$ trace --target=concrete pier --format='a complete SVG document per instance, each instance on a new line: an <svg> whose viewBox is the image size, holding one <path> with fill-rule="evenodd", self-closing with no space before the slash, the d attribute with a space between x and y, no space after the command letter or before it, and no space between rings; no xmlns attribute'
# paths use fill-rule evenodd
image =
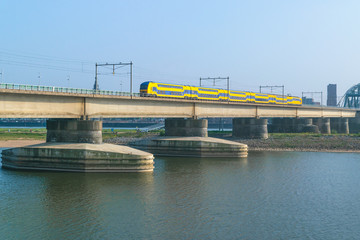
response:
<svg viewBox="0 0 360 240"><path fill-rule="evenodd" d="M188 136L207 137L208 135L207 129L208 127L208 123L207 119L191 119L176 118L172 119L165 119L165 135L168 136Z"/></svg>
<svg viewBox="0 0 360 240"><path fill-rule="evenodd" d="M295 119L291 118L273 118L271 119L271 123L268 127L268 131L272 133L287 133L296 132L295 129L295 122L294 124Z"/></svg>
<svg viewBox="0 0 360 240"><path fill-rule="evenodd" d="M131 144L132 147L138 148L142 150L150 152L156 155L165 156L176 156L199 157L215 157L232 158L247 157L248 153L248 148L246 144L244 144L226 140L208 137L163 137L154 139L138 141Z"/></svg>
<svg viewBox="0 0 360 240"><path fill-rule="evenodd" d="M102 144L102 121L87 120L57 119L51 119L46 121L47 137L46 142L66 142L71 143L69 142L82 143L87 143Z"/></svg>
<svg viewBox="0 0 360 240"><path fill-rule="evenodd" d="M270 127L271 132L284 133L303 133L301 132L310 133L320 133L319 128L317 125L313 124L313 119L309 118L303 118L299 119L293 118L273 118L271 121L272 123Z"/></svg>
<svg viewBox="0 0 360 240"><path fill-rule="evenodd" d="M332 118L330 124L331 126L331 130L336 132L339 133L345 134L349 134L349 122L348 118Z"/></svg>
<svg viewBox="0 0 360 240"><path fill-rule="evenodd" d="M355 118L350 118L349 121L349 132L352 133L360 133L360 117L358 116Z"/></svg>
<svg viewBox="0 0 360 240"><path fill-rule="evenodd" d="M2 151L2 167L10 169L33 170L59 171L80 172L140 172L153 171L154 158L152 154L135 149L129 147L109 144L68 143L44 143L25 147L8 149Z"/></svg>
<svg viewBox="0 0 360 240"><path fill-rule="evenodd" d="M158 137L160 138L142 140L131 143L131 146L146 151L150 152L156 155L175 156L202 157L227 157L225 158L233 157L237 158L242 157L247 157L247 145L226 140L208 137L207 129L208 123L207 119L165 119L165 133L166 137Z"/></svg>
<svg viewBox="0 0 360 240"><path fill-rule="evenodd" d="M318 126L313 124L313 119L311 118L303 118L301 119L296 119L297 128L297 132L308 133L320 133L319 128Z"/></svg>
<svg viewBox="0 0 360 240"><path fill-rule="evenodd" d="M313 118L313 124L317 126L318 126L318 128L320 132L320 133L325 134L331 134L330 119L331 118Z"/></svg>
<svg viewBox="0 0 360 240"><path fill-rule="evenodd" d="M154 158L152 154L128 147L109 144L102 144L102 122L93 120L57 119L47 120L47 142L42 144L35 145L18 148L7 149L2 151L2 167L12 169L42 170L53 171L92 172L136 172L153 171Z"/></svg>
<svg viewBox="0 0 360 240"><path fill-rule="evenodd" d="M233 121L233 137L250 138L255 138L266 139L268 138L267 119L246 118L234 118Z"/></svg>

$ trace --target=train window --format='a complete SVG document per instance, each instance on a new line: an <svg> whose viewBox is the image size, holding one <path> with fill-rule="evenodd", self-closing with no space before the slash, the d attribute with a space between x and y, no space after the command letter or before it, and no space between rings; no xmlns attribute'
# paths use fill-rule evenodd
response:
<svg viewBox="0 0 360 240"><path fill-rule="evenodd" d="M158 84L158 87L167 88L179 89L183 89L183 87L179 86L170 85Z"/></svg>
<svg viewBox="0 0 360 240"><path fill-rule="evenodd" d="M197 88L201 91L213 92L218 93L218 90L212 89L211 89Z"/></svg>

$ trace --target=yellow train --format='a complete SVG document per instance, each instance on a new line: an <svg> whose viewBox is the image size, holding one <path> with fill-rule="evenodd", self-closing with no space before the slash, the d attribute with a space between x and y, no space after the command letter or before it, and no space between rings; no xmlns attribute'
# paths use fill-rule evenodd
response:
<svg viewBox="0 0 360 240"><path fill-rule="evenodd" d="M272 94L256 93L252 92L238 91L210 88L190 86L184 85L170 84L151 82L145 82L140 85L140 96L149 97L164 97L169 98L192 99L204 100L221 101L244 102L253 103L276 104L282 104L301 105L303 100L300 97L286 96Z"/></svg>

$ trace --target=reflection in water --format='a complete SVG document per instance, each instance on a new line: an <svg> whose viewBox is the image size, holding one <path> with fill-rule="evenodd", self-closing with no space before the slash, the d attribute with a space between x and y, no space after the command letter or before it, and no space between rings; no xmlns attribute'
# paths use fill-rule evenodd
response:
<svg viewBox="0 0 360 240"><path fill-rule="evenodd" d="M137 216L134 220L132 213L146 207L145 203L151 202L151 196L153 189L153 173L136 174L132 173L125 174L111 173L93 173L87 174L67 173L65 174L58 174L54 177L50 177L46 183L45 198L43 202L46 207L47 218L46 221L55 235L59 235L69 232L68 238L92 239L90 238L103 239L110 237L116 238L117 234L111 235L112 230L120 228L118 225L124 220L129 221L135 220L143 215Z"/></svg>
<svg viewBox="0 0 360 240"><path fill-rule="evenodd" d="M359 154L337 153L264 152L260 153L250 153L247 159L155 158L155 169L153 173L64 173L0 171L0 236L5 239L173 239L313 239L356 239L360 232L358 222L360 215L360 189L358 188L360 163Z"/></svg>

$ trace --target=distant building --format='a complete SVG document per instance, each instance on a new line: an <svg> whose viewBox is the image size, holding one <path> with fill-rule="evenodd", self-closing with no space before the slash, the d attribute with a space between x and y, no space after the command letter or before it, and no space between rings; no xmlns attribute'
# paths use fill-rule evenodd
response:
<svg viewBox="0 0 360 240"><path fill-rule="evenodd" d="M303 97L302 96L302 100L303 104L308 105L320 105L320 102L315 102L313 98Z"/></svg>
<svg viewBox="0 0 360 240"><path fill-rule="evenodd" d="M336 91L337 85L335 84L329 84L327 87L327 106L337 106L337 89Z"/></svg>

